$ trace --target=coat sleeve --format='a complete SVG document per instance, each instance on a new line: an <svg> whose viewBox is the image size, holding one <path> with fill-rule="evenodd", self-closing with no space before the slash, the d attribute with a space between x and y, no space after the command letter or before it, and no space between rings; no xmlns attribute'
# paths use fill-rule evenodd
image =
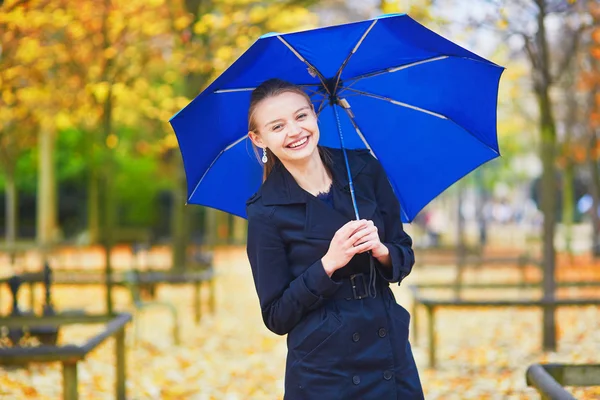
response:
<svg viewBox="0 0 600 400"><path fill-rule="evenodd" d="M332 280L326 273L320 259L316 261L306 269L304 273L294 278L288 266L285 246L274 223L268 216L250 206L247 211L248 221L247 253L251 266L254 282L259 299L263 319L267 328L276 334L283 335L291 331L307 313L321 306L325 299L336 291L341 284Z"/></svg>
<svg viewBox="0 0 600 400"><path fill-rule="evenodd" d="M378 160L369 155L374 170L376 199L384 221L385 233L385 238L382 238L382 242L389 250L392 264L391 268L382 265L375 260L381 276L390 283L400 283L405 277L409 275L415 262L414 253L412 247L412 238L404 231L401 217L400 208L400 204L393 190L386 173L381 164Z"/></svg>

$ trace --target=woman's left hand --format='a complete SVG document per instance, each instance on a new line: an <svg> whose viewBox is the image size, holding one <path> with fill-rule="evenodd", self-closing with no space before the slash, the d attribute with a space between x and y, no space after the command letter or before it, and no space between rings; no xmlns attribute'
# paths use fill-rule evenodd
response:
<svg viewBox="0 0 600 400"><path fill-rule="evenodd" d="M354 244L358 253L362 253L370 250L373 256L378 259L383 259L389 256L389 250L380 240L377 228L373 222L369 220L366 227L355 233L356 240Z"/></svg>

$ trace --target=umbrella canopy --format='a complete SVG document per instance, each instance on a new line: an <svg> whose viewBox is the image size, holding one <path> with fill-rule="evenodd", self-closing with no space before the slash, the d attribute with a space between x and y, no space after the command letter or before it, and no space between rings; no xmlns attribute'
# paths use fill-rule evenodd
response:
<svg viewBox="0 0 600 400"><path fill-rule="evenodd" d="M175 131L183 158L188 187L188 203L204 205L245 217L245 201L260 188L263 168L256 158L247 135L247 117L251 91L268 78L278 78L300 85L311 98L318 116L321 135L320 144L324 146L369 149L384 167L401 205L403 222L410 222L424 206L456 181L480 165L499 156L496 128L496 116L498 85L503 68L457 45L426 28L407 15L388 15L365 21L287 34L272 33L261 37L232 65L188 105L171 118L170 122Z"/></svg>

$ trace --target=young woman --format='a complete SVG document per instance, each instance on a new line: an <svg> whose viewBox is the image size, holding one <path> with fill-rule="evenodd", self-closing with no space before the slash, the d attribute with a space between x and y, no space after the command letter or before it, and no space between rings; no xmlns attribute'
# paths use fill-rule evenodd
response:
<svg viewBox="0 0 600 400"><path fill-rule="evenodd" d="M247 201L248 229L248 254L265 325L279 335L287 334L288 353L285 376L285 399L361 400L422 399L423 393L408 339L410 314L395 301L388 284L399 282L409 274L414 263L411 238L404 232L400 214L400 207L381 165L368 151L347 150L361 221L355 219L342 150L319 147L319 128L312 102L300 87L272 78L253 90L249 112L249 137L262 154L264 181L258 192Z"/></svg>

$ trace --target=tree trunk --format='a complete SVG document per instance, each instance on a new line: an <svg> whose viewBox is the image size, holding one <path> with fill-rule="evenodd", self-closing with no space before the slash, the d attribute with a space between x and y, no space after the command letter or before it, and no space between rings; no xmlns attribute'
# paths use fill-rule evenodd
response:
<svg viewBox="0 0 600 400"><path fill-rule="evenodd" d="M104 197L102 222L103 220L102 240L104 246L105 262L106 310L108 314L113 314L113 291L112 272L113 274L111 255L115 240L115 219L116 213L115 196L113 184L114 164L114 152L108 140L112 132L112 110L113 106L112 89L112 82L109 81L109 75L112 64L112 59L108 58L104 67L102 80L109 83L109 88L104 100L102 117L101 136L104 140L104 154L102 171L104 184L103 187ZM109 31L108 24L109 24L110 4L111 0L105 0L102 31L104 50L110 47Z"/></svg>
<svg viewBox="0 0 600 400"><path fill-rule="evenodd" d="M543 230L543 258L544 274L543 279L544 299L549 300L554 299L555 289L555 248L554 243L556 219L555 156L555 149L556 137L554 123L552 116L551 107L547 90L545 94L540 94L539 98L541 117L541 129L542 137L540 150L543 168L541 206L544 217ZM543 320L543 349L548 350L556 350L555 312L553 308L545 308Z"/></svg>
<svg viewBox="0 0 600 400"><path fill-rule="evenodd" d="M37 216L37 240L39 245L45 250L51 243L57 239L57 209L55 169L54 157L55 135L54 127L47 123L43 123L40 127L38 138L39 159L38 168Z"/></svg>
<svg viewBox="0 0 600 400"><path fill-rule="evenodd" d="M114 164L114 153L113 149L107 147L105 150L105 161L103 165L104 198L103 199L103 219L102 240L105 252L106 304L107 313L112 314L113 310L112 289L113 291L112 276L113 271L111 257L112 249L115 243L115 217L116 211L115 196L113 184ZM112 86L110 86L106 100L105 98L102 126L103 136L107 137L111 134L112 120Z"/></svg>
<svg viewBox="0 0 600 400"><path fill-rule="evenodd" d="M6 228L5 237L7 249L11 252L14 247L17 237L18 193L16 183L14 169L6 172L5 178L6 180L6 193L5 191L6 205L5 212Z"/></svg>
<svg viewBox="0 0 600 400"><path fill-rule="evenodd" d="M187 248L189 240L190 226L190 211L186 206L187 190L185 174L180 157L177 157L178 164L175 169L176 173L176 185L173 191L173 198L171 226L172 232L172 269L182 271L186 269L186 260Z"/></svg>
<svg viewBox="0 0 600 400"><path fill-rule="evenodd" d="M92 244L98 243L100 236L100 222L99 218L100 214L100 189L99 191L100 182L96 165L90 165L90 173L88 183L88 196L87 213L88 217L87 222L88 227L89 243Z"/></svg>
<svg viewBox="0 0 600 400"><path fill-rule="evenodd" d="M545 1L537 1L539 9L538 18L538 29L536 37L539 54L538 60L532 60L537 97L540 113L540 131L541 135L540 150L543 169L542 177L541 206L544 217L543 230L543 262L544 268L543 279L544 299L549 301L554 299L555 293L555 249L554 242L556 223L556 171L555 167L556 155L556 133L555 124L549 92L551 83L550 72L550 60L545 25L545 19L547 14ZM543 350L556 350L555 307L545 307L543 313Z"/></svg>
<svg viewBox="0 0 600 400"><path fill-rule="evenodd" d="M184 270L186 265L186 257L190 234L190 227L191 211L186 207L187 193L187 184L182 162L180 157L175 158L176 182L172 193L173 197L171 228L172 232L172 268L178 270ZM185 78L185 95L189 98L194 98L198 93L201 87L203 80L201 76L197 74L190 73ZM201 7L203 0L186 0L185 5L186 11L193 16L193 21L198 21L202 13Z"/></svg>
<svg viewBox="0 0 600 400"><path fill-rule="evenodd" d="M562 220L564 228L565 248L570 257L573 255L572 245L574 214L574 199L575 195L574 190L574 184L575 168L573 160L568 155L564 171L563 182L563 203Z"/></svg>
<svg viewBox="0 0 600 400"><path fill-rule="evenodd" d="M479 248L480 253L483 254L485 247L487 243L487 223L485 213L485 207L487 199L486 190L484 185L483 172L481 168L478 168L475 172L475 177L477 190L478 196L477 194L476 217L478 230Z"/></svg>
<svg viewBox="0 0 600 400"><path fill-rule="evenodd" d="M457 186L457 194L456 215L457 219L456 234L457 235L456 242L456 270L454 286L454 291L455 299L459 300L461 293L461 289L467 254L465 239L465 222L462 214L463 196L464 198L463 183L458 181Z"/></svg>

